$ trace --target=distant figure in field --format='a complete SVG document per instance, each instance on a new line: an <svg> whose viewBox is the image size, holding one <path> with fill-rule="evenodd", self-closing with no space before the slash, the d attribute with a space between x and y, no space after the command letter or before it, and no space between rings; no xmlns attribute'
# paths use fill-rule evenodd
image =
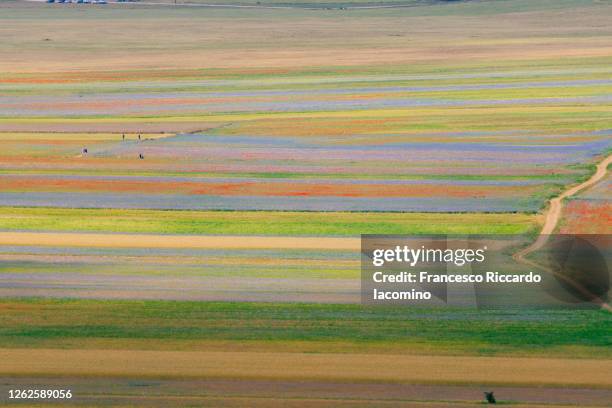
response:
<svg viewBox="0 0 612 408"><path fill-rule="evenodd" d="M125 140L125 134L122 134L122 140Z"/></svg>
<svg viewBox="0 0 612 408"><path fill-rule="evenodd" d="M491 404L496 404L496 400L494 396L494 394L491 390L491 392L484 392L485 397L488 403Z"/></svg>
<svg viewBox="0 0 612 408"><path fill-rule="evenodd" d="M88 153L88 149L86 147L82 149L82 154L84 155Z"/></svg>
<svg viewBox="0 0 612 408"><path fill-rule="evenodd" d="M142 153L139 153L139 159L144 159L144 157Z"/></svg>
<svg viewBox="0 0 612 408"><path fill-rule="evenodd" d="M138 136L138 140L141 140L141 136L140 133Z"/></svg>

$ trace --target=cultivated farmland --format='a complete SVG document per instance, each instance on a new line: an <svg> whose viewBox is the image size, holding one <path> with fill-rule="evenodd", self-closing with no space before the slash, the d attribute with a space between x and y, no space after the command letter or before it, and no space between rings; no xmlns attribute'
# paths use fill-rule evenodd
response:
<svg viewBox="0 0 612 408"><path fill-rule="evenodd" d="M231 1L219 8L194 0L191 5L111 4L105 6L17 1L0 2L0 376L4 388L42 384L75 389L75 406L384 406L479 407L483 392L494 386L500 402L522 407L606 406L610 399L610 314L600 310L510 310L379 308L360 305L360 234L517 234L530 242L541 228L549 199L587 179L612 147L612 6L605 1L571 0L534 2L523 0L459 1L335 2ZM611 233L609 177L568 200L557 231Z"/></svg>

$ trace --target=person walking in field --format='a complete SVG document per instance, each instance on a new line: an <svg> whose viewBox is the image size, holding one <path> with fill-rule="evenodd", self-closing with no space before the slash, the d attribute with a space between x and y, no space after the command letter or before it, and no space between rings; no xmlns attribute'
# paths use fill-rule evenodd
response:
<svg viewBox="0 0 612 408"><path fill-rule="evenodd" d="M144 155L141 153L139 153L139 159L144 159Z"/></svg>
<svg viewBox="0 0 612 408"><path fill-rule="evenodd" d="M122 139L124 142L125 138L125 134L122 134Z"/></svg>

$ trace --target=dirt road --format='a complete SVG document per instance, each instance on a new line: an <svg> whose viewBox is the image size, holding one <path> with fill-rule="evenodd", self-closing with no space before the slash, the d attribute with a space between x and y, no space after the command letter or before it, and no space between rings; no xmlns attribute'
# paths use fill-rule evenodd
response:
<svg viewBox="0 0 612 408"><path fill-rule="evenodd" d="M601 180L606 176L608 167L612 162L612 154L603 160L597 165L596 172L586 181L568 189L558 196L550 200L548 212L546 213L544 225L538 237L532 244L516 253L512 256L516 261L534 268L559 276L587 296L591 296L591 293L585 288L573 281L568 280L567 276L560 276L556 272L545 266L526 258L530 254L540 249L546 244L549 239L550 235L554 233L562 214L563 200L572 196L595 184ZM602 309L612 312L612 308L605 300L601 299L595 298L594 302L600 304Z"/></svg>
<svg viewBox="0 0 612 408"><path fill-rule="evenodd" d="M555 230L561 216L563 204L563 200L572 196L602 180L606 175L608 166L612 163L612 154L599 163L595 173L586 181L580 184L570 188L558 196L550 200L549 205L548 212L546 213L544 225L537 239L531 245L516 253L514 257L517 261L524 263L528 262L525 258L527 255L540 249L547 241L549 237Z"/></svg>

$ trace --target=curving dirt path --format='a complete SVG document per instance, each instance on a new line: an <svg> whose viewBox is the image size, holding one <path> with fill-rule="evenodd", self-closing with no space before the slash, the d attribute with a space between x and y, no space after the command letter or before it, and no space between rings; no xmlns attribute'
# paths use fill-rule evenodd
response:
<svg viewBox="0 0 612 408"><path fill-rule="evenodd" d="M545 221L542 229L536 240L530 245L514 254L513 257L516 261L529 266L544 270L554 274L555 272L546 267L525 258L530 254L542 248L546 243L551 235L555 230L560 219L563 207L563 200L572 196L597 183L604 178L607 173L607 168L612 162L612 155L610 155L597 164L596 171L589 179L582 183L568 189L556 197L552 198L549 202L549 207L545 217ZM601 301L602 308L612 312L612 307L603 301Z"/></svg>
<svg viewBox="0 0 612 408"><path fill-rule="evenodd" d="M550 200L548 212L545 217L545 221L542 229L537 239L529 246L518 252L514 256L515 259L522 262L527 255L540 249L547 242L549 235L553 233L561 216L563 200L570 197L595 184L605 177L607 172L607 168L612 162L612 154L600 162L597 166L596 172L586 181L567 190L558 196Z"/></svg>

